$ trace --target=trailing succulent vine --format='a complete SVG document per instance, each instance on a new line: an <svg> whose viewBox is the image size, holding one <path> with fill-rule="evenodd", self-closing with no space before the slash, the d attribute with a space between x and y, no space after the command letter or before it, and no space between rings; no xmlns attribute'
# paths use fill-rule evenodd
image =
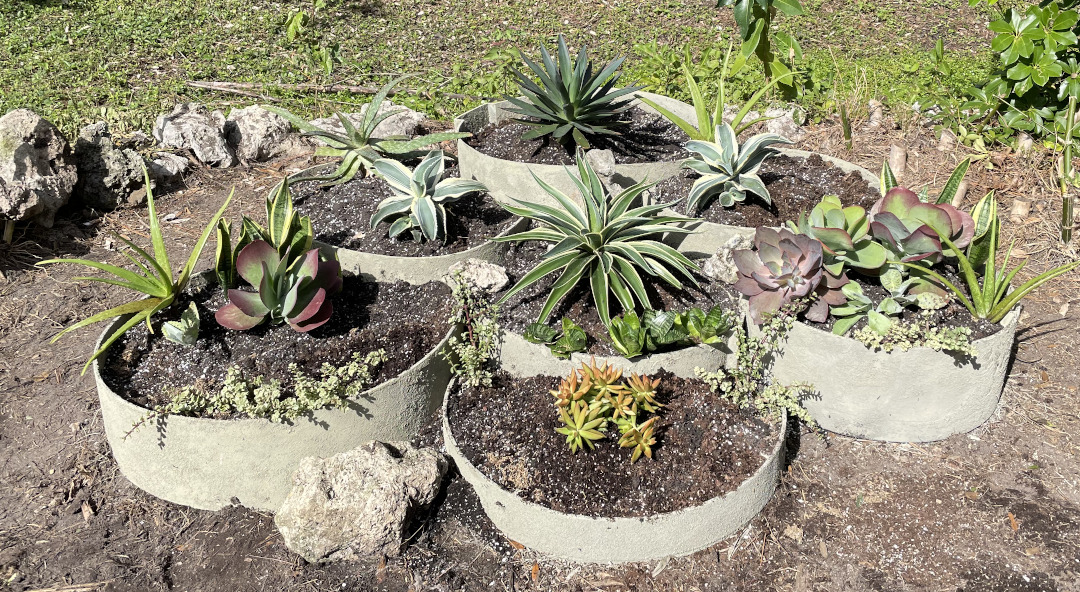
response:
<svg viewBox="0 0 1080 592"><path fill-rule="evenodd" d="M964 327L943 327L933 325L930 318L931 311L923 311L912 320L894 320L883 333L879 332L868 326L855 331L851 336L871 349L879 349L885 352L891 352L895 350L907 351L915 347L924 347L940 351L951 351L974 358L978 353L971 341L971 329Z"/></svg>
<svg viewBox="0 0 1080 592"><path fill-rule="evenodd" d="M497 355L499 347L499 325L497 321L497 307L485 293L478 289L466 280L461 270L454 272L451 277L452 292L454 300L450 323L461 323L463 331L461 336L454 335L448 343L448 350L442 354L449 363L453 374L471 386L490 386L493 374L492 361Z"/></svg>
<svg viewBox="0 0 1080 592"><path fill-rule="evenodd" d="M584 364L561 381L558 389L549 392L556 398L555 404L562 426L555 431L566 436L572 454L585 447L592 449L597 441L605 439L609 427L612 423L620 434L619 445L624 448L632 448L631 464L641 456L652 457L652 446L656 443L655 432L659 416L655 415L662 406L655 398L660 380L632 373L630 377L622 381L622 371L606 363L598 367L594 358L590 364ZM644 419L646 413L654 413L652 417Z"/></svg>
<svg viewBox="0 0 1080 592"><path fill-rule="evenodd" d="M816 422L801 405L801 400L813 392L813 386L802 382L783 386L772 381L768 369L770 357L777 351L799 313L806 305L805 299L800 299L784 305L774 313L765 313L760 336L751 338L742 327L735 328L738 341L735 367L729 370L722 369L711 373L699 368L695 369L698 377L708 383L712 390L741 408L753 408L764 414L778 416L788 412L810 426L816 426Z"/></svg>
<svg viewBox="0 0 1080 592"><path fill-rule="evenodd" d="M203 384L190 385L177 389L167 389L164 393L170 401L165 404L157 405L134 425L128 435L150 420L168 415L229 417L237 414L252 418L264 418L277 423L291 422L320 409L334 408L345 410L349 405L349 399L357 396L372 384L375 370L388 359L385 350L380 349L364 355L355 352L350 361L337 367L325 362L316 376L307 375L295 364L289 364L290 384L261 376L247 377L236 364L227 369L223 386L218 391L211 391Z"/></svg>

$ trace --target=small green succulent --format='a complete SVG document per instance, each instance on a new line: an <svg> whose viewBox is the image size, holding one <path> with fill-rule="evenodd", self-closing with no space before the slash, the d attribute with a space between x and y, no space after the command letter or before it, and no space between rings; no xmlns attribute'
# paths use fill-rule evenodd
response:
<svg viewBox="0 0 1080 592"><path fill-rule="evenodd" d="M367 174L375 160L391 156L404 156L431 145L450 140L465 138L472 135L465 132L443 132L412 138L401 136L378 138L373 136L376 127L382 122L403 110L378 112L386 97L400 81L409 76L401 76L390 81L375 94L359 125L355 126L347 117L340 113L336 114L346 133L341 134L318 128L286 110L270 105L263 105L264 108L283 117L308 136L315 137L328 145L317 148L315 155L341 158L341 162L332 174L309 176L310 172L324 166L320 164L295 174L294 181L313 180L335 185L351 181L358 173L362 176Z"/></svg>
<svg viewBox="0 0 1080 592"><path fill-rule="evenodd" d="M221 286L225 290L236 287L239 279L236 268L237 257L242 249L255 240L263 240L275 248L280 256L291 253L293 261L311 249L313 234L309 216L300 216L294 207L288 179L284 179L272 189L267 196L265 206L267 225L264 227L245 215L240 223L238 232L234 242L230 223L223 219L218 221L215 261L215 273Z"/></svg>
<svg viewBox="0 0 1080 592"><path fill-rule="evenodd" d="M637 306L648 307L649 301L641 273L656 277L677 289L682 289L684 280L693 285L699 285L691 273L700 269L684 255L659 240L663 235L692 232L679 225L688 219L678 216L659 215L672 204L656 204L630 208L649 185L638 183L614 196L608 192L580 149L576 157L579 177L567 172L580 190L585 205L584 209L567 196L534 176L538 184L560 204L556 207L512 200L516 205L502 204L509 212L535 221L539 227L512 235L493 239L497 241L540 240L554 245L536 266L522 277L500 300L500 305L520 291L552 273L561 272L542 308L537 322L544 322L558 302L584 278L588 278L598 313L606 327L610 322L609 294L613 294L625 311L633 311Z"/></svg>
<svg viewBox="0 0 1080 592"><path fill-rule="evenodd" d="M555 357L561 359L569 359L573 353L584 351L587 346L587 335L583 329L565 316L561 322L561 331L542 323L534 323L529 325L523 334L524 339L532 343L546 345Z"/></svg>
<svg viewBox="0 0 1080 592"><path fill-rule="evenodd" d="M540 48L543 65L538 64L522 54L522 59L539 81L539 85L524 74L514 70L520 92L525 98L505 97L514 107L508 111L529 117L521 122L535 128L523 135L523 139L532 139L550 135L556 141L569 148L575 145L586 149L591 146L589 138L620 135L615 129L623 112L632 106L627 96L641 88L637 86L615 89L616 84L622 74L617 71L624 58L615 59L596 73L583 46L573 63L563 35L558 38L557 61L544 47Z"/></svg>
<svg viewBox="0 0 1080 592"><path fill-rule="evenodd" d="M389 237L394 238L409 230L414 241L446 239L446 206L457 201L469 193L486 191L486 186L476 181L458 178L444 178L445 156L442 150L432 150L412 172L401 163L391 159L380 159L373 162L374 171L387 182L394 194L381 202L370 219L370 226L373 230L380 222L392 220L389 230Z"/></svg>
<svg viewBox="0 0 1080 592"><path fill-rule="evenodd" d="M770 145L778 143L792 143L777 134L757 134L740 146L735 132L729 124L720 121L715 127L716 142L694 140L688 141L685 148L699 156L684 162L683 167L697 172L702 176L693 184L687 203L687 212L692 215L705 208L712 199L717 198L724 208L745 200L747 191L757 195L770 205L772 197L757 173L762 163L777 152Z"/></svg>

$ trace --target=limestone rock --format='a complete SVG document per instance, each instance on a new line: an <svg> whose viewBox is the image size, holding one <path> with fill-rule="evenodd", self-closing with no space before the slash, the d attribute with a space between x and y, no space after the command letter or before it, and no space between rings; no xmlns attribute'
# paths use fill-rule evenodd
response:
<svg viewBox="0 0 1080 592"><path fill-rule="evenodd" d="M259 106L255 105L245 108L232 110L225 123L226 140L235 150L238 157L246 161L253 162L267 160L279 154L283 143L287 137L292 126L286 119Z"/></svg>
<svg viewBox="0 0 1080 592"><path fill-rule="evenodd" d="M404 540L406 521L411 511L428 505L434 500L447 469L446 459L434 449L416 448L407 443L391 443L369 442L355 449L326 459L308 458L303 460L294 475L294 487L275 517L275 523L288 547L311 563L354 559L374 555L397 555Z"/></svg>
<svg viewBox="0 0 1080 592"><path fill-rule="evenodd" d="M77 169L74 155L67 141L55 126L30 110L18 109L0 117L0 217L20 221L32 220L46 227L51 227L57 210L68 202L77 180Z"/></svg>
<svg viewBox="0 0 1080 592"><path fill-rule="evenodd" d="M154 159L149 166L152 178L159 181L170 182L174 180L179 176L186 172L190 165L190 161L186 158L182 156L166 152L158 152L154 154Z"/></svg>
<svg viewBox="0 0 1080 592"><path fill-rule="evenodd" d="M460 270L463 275L463 279L477 289L490 294L497 293L509 284L509 279L504 267L480 260L480 259L471 258L451 265L448 269L448 278L452 278L454 273Z"/></svg>
<svg viewBox="0 0 1080 592"><path fill-rule="evenodd" d="M711 279L733 284L737 282L737 269L731 252L737 249L749 249L753 245L751 236L736 235L730 238L724 245L720 247L714 255L706 260L702 266L702 273Z"/></svg>
<svg viewBox="0 0 1080 592"><path fill-rule="evenodd" d="M765 111L764 117L771 118L764 122L765 132L777 134L793 142L797 142L805 136L805 133L799 124L795 121L795 107L787 109L781 109L773 108Z"/></svg>
<svg viewBox="0 0 1080 592"><path fill-rule="evenodd" d="M224 136L225 116L219 111L210 112L203 106L196 103L178 104L169 115L161 115L156 120L152 134L162 146L171 148L190 149L201 162L218 167L226 167L236 165L236 156Z"/></svg>
<svg viewBox="0 0 1080 592"><path fill-rule="evenodd" d="M99 122L82 128L76 142L74 152L78 170L78 180L73 193L83 204L101 210L112 210L129 201L129 197L144 186L143 158L136 150L120 148L114 144L106 122Z"/></svg>
<svg viewBox="0 0 1080 592"><path fill-rule="evenodd" d="M387 138L393 136L412 136L417 134L419 125L426 118L423 114L408 108L395 105L389 101L384 101L379 109L378 114L382 114L389 110L398 112L378 124L371 135L375 138ZM344 127L336 115L331 117L313 120L310 124L325 130L344 135ZM342 113L355 126L359 126L370 105L364 105L359 113Z"/></svg>

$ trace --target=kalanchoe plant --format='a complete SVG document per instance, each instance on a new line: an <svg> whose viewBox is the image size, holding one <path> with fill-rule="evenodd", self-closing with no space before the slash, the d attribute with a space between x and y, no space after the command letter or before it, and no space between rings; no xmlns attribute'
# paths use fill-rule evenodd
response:
<svg viewBox="0 0 1080 592"><path fill-rule="evenodd" d="M943 285L964 304L973 317L999 323L1019 302L1026 295L1046 282L1080 266L1080 261L1074 261L1042 273L1010 291L1012 281L1025 263L1019 265L1006 273L1012 249L1010 245L999 270L996 266L996 258L999 247L999 221L994 197L991 192L974 208L981 220L987 220L988 227L976 242L970 245L966 254L962 251L961 246L942 233L938 237L955 255L967 288L966 293L936 271L919 263L897 262L900 264L920 271ZM973 254L985 252L989 254L980 267L973 263Z"/></svg>
<svg viewBox="0 0 1080 592"><path fill-rule="evenodd" d="M217 311L215 317L218 323L224 327L236 330L248 330L268 320L273 324L287 322L296 331L305 333L328 322L333 310L330 296L341 290L340 264L336 261L320 261L318 249L312 249L290 264L288 253L283 257L268 243L259 239L244 247L237 259L237 271L243 279L259 291L253 292L237 289L228 290L229 302Z"/></svg>
<svg viewBox="0 0 1080 592"><path fill-rule="evenodd" d="M412 138L401 136L377 138L373 135L377 126L385 120L403 110L386 110L380 113L379 109L386 97L399 82L409 76L403 76L391 80L374 95L358 127L342 113L336 114L346 133L341 134L321 129L285 110L271 105L263 105L264 108L283 117L307 135L318 139L327 144L316 149L315 155L341 158L341 162L335 171L328 175L308 176L311 171L323 165L318 165L297 174L295 180L316 180L332 185L342 184L351 180L358 174L365 176L375 161L381 158L394 156L401 157L440 142L468 137L472 134L464 132L443 132Z"/></svg>
<svg viewBox="0 0 1080 592"><path fill-rule="evenodd" d="M748 298L751 319L756 324L761 325L766 313L775 313L783 306L798 299L817 297L805 312L805 318L815 322L824 322L828 315L828 307L844 304L847 300L839 289L849 281L845 274L835 278L824 269L821 243L807 236L795 234L785 229L775 230L760 226L755 233L754 250L740 249L733 252L738 278L734 288Z"/></svg>
<svg viewBox="0 0 1080 592"><path fill-rule="evenodd" d="M621 75L617 70L624 60L619 57L595 73L584 46L573 62L565 40L561 34L558 39L557 58L553 58L546 48L540 47L542 66L522 54L523 61L539 80L539 85L524 74L514 70L520 92L525 98L505 97L514 107L509 111L528 117L521 122L534 128L521 137L531 139L550 135L556 141L569 148L575 145L585 148L591 147L590 138L621 135L615 130L622 115L631 105L628 95L640 89L636 86L614 89Z"/></svg>
<svg viewBox="0 0 1080 592"><path fill-rule="evenodd" d="M299 215L294 206L288 180L285 179L271 190L267 196L265 206L267 223L265 227L243 215L236 241L232 241L232 228L224 219L220 220L217 227L217 242L215 258L215 273L223 289L235 288L238 282L236 263L239 252L254 240L262 240L274 247L280 256L284 256L288 253L291 257L290 264L311 249L313 234L309 217Z"/></svg>
<svg viewBox="0 0 1080 592"><path fill-rule="evenodd" d="M642 375L633 374L627 379L622 381L622 372L607 363L599 367L594 360L589 364L583 363L580 369L573 371L568 378L561 380L558 390L551 390L562 424L556 431L566 436L572 453L586 447L592 449L597 441L603 440L610 423L614 424L620 434L619 445L624 448L632 448L631 464L641 456L652 457L652 447L656 442L655 434L658 415L644 420L644 414L657 412L662 405L656 400L656 393L661 381Z"/></svg>
<svg viewBox="0 0 1080 592"><path fill-rule="evenodd" d="M534 176L538 184L560 204L556 207L513 200L516 205L503 205L509 212L535 221L539 227L509 236L492 239L498 241L538 240L555 244L543 257L540 263L522 277L501 299L500 303L549 274L561 271L539 314L538 322L544 322L558 302L584 278L588 278L598 313L606 326L610 322L609 293L613 293L624 311L633 311L638 303L647 308L649 300L640 274L652 275L681 290L685 281L698 286L691 272L699 268L681 253L658 240L662 235L692 232L678 225L687 218L659 214L671 204L656 204L630 208L644 190L651 186L641 182L614 196L610 195L579 149L576 159L580 178L567 171L581 192L585 210L569 197Z"/></svg>
<svg viewBox="0 0 1080 592"><path fill-rule="evenodd" d="M871 209L871 233L889 252L890 258L906 262L921 261L931 265L940 261L943 255L954 256L953 252L943 253L939 235L947 237L959 247L966 247L970 242L975 230L974 222L970 215L957 209L950 204L934 204L921 202L915 193L903 187L893 187Z"/></svg>
<svg viewBox="0 0 1080 592"><path fill-rule="evenodd" d="M555 357L561 359L569 359L573 353L584 351L587 346L587 335L583 329L565 316L561 322L561 331L541 323L530 324L523 333L523 337L530 342L547 346Z"/></svg>
<svg viewBox="0 0 1080 592"><path fill-rule="evenodd" d="M121 235L116 237L139 256L134 256L126 251L120 251L139 268L139 273L102 262L80 259L50 259L37 264L73 263L97 269L113 275L113 278L81 277L75 279L93 281L120 286L144 295L145 298L129 302L93 315L66 328L53 338L54 342L68 332L88 325L118 317L127 316L127 320L105 338L100 347L87 361L82 370L84 374L90 364L129 329L141 322L146 322L148 330L153 331L150 320L156 314L173 304L187 286L194 267L212 231L232 199L231 193L222 206L209 222L197 240L184 267L174 276L166 249L155 207L149 175L144 169L151 242L153 247L153 256Z"/></svg>
<svg viewBox="0 0 1080 592"><path fill-rule="evenodd" d="M720 121L715 127L716 142L692 140L686 143L687 149L700 157L684 161L684 167L698 172L701 176L692 186L687 204L687 213L694 214L704 208L716 196L724 208L745 200L747 191L754 194L771 205L770 193L757 173L762 163L776 152L770 145L791 142L775 134L757 134L740 146L735 132L729 124Z"/></svg>
<svg viewBox="0 0 1080 592"><path fill-rule="evenodd" d="M793 231L818 240L822 245L824 265L829 272L838 277L844 272L845 267L850 267L867 272L874 272L885 265L888 254L883 246L877 243L869 233L870 222L865 210L858 206L843 207L837 195L827 195L813 208L808 217L804 212L800 214L797 224L789 221L787 225Z"/></svg>
<svg viewBox="0 0 1080 592"><path fill-rule="evenodd" d="M372 230L381 222L393 220L388 231L390 238L396 238L408 230L414 240L420 242L425 239L430 241L446 239L447 215L446 206L459 200L469 193L486 191L486 186L476 181L458 178L443 178L445 166L445 156L442 150L432 150L412 172L401 163L391 159L378 159L373 164L374 171L388 183L394 195L380 202L370 220Z"/></svg>

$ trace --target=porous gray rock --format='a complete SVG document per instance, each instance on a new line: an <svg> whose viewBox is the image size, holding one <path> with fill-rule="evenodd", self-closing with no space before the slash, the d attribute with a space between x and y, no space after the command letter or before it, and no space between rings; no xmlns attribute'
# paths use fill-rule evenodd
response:
<svg viewBox="0 0 1080 592"><path fill-rule="evenodd" d="M325 459L308 457L301 462L294 475L294 487L275 516L275 523L288 547L311 563L356 559L368 556L397 555L404 541L406 521L412 511L425 507L434 500L447 469L447 460L434 449L414 447L407 443L391 443L369 442L355 449Z"/></svg>
<svg viewBox="0 0 1080 592"><path fill-rule="evenodd" d="M702 273L713 280L722 281L729 284L734 284L737 280L737 269L731 252L737 249L747 249L752 247L752 241L750 237L735 235L728 239L726 243L717 250L715 254L707 259L702 265Z"/></svg>
<svg viewBox="0 0 1080 592"><path fill-rule="evenodd" d="M45 227L51 227L57 210L68 202L77 180L76 162L70 146L62 134L54 125L30 110L18 109L0 117L0 217L18 221L34 221Z"/></svg>
<svg viewBox="0 0 1080 592"><path fill-rule="evenodd" d="M170 114L158 116L153 129L154 138L163 146L169 148L190 149L201 162L218 167L234 166L237 162L235 153L226 140L224 133L225 117L219 110L211 112L198 103L184 103L176 106Z"/></svg>
<svg viewBox="0 0 1080 592"><path fill-rule="evenodd" d="M234 149L238 157L246 161L253 162L267 160L278 155L291 129L291 125L285 118L258 105L254 105L245 108L231 110L225 124L225 132L227 141Z"/></svg>
<svg viewBox="0 0 1080 592"><path fill-rule="evenodd" d="M154 159L150 164L151 175L155 180L167 182L171 182L188 170L191 163L188 159L182 156L166 152L158 152L154 154Z"/></svg>
<svg viewBox="0 0 1080 592"><path fill-rule="evenodd" d="M764 117L770 118L764 122L765 132L779 135L793 142L798 142L805 136L805 132L795 119L795 107L787 109L772 108L765 110Z"/></svg>
<svg viewBox="0 0 1080 592"><path fill-rule="evenodd" d="M372 134L373 138L386 138L394 136L412 136L417 134L420 123L426 118L423 114L408 108L396 105L387 100L382 103L377 114L381 114L390 111L397 112L375 126ZM312 126L336 133L343 134L345 129L336 115L331 117L309 121ZM359 126L368 109L370 104L362 106L360 113L341 113L355 126Z"/></svg>
<svg viewBox="0 0 1080 592"><path fill-rule="evenodd" d="M466 260L455 263L448 268L448 279L452 279L457 271L461 271L463 280L477 289L490 294L497 293L509 284L509 279L504 267L478 259L471 258Z"/></svg>
<svg viewBox="0 0 1080 592"><path fill-rule="evenodd" d="M112 210L125 203L131 203L130 197L145 185L143 158L136 150L121 148L114 144L106 122L98 122L82 128L76 141L74 152L78 170L78 180L74 188L74 196L85 205L101 210ZM140 193L145 200L145 190ZM142 202L136 198L134 205Z"/></svg>

